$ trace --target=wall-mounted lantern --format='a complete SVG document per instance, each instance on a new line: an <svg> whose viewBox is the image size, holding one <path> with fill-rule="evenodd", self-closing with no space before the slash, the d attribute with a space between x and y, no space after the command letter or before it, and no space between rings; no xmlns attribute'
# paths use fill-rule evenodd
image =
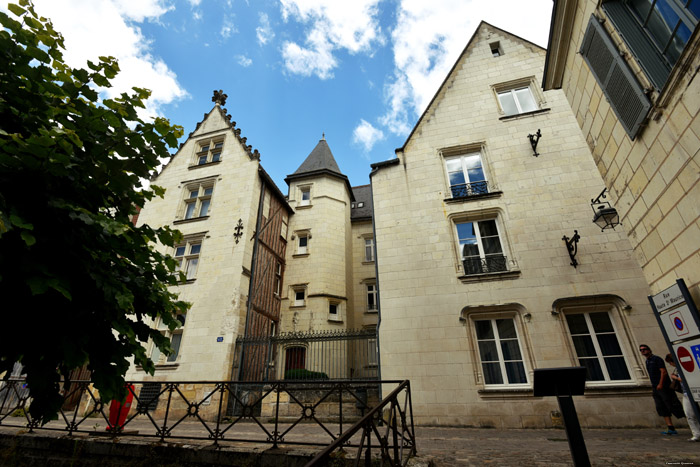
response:
<svg viewBox="0 0 700 467"><path fill-rule="evenodd" d="M597 198L591 200L591 206L594 213L593 222L603 231L608 228L612 228L614 230L615 227L620 224L619 216L615 208L612 207L609 202L600 200L607 198L606 195L607 188L604 188Z"/></svg>
<svg viewBox="0 0 700 467"><path fill-rule="evenodd" d="M537 147L539 140L541 136L541 132L539 128L536 133L534 135L532 134L528 134L528 137L533 150L534 156L536 157L540 155L537 151Z"/></svg>
<svg viewBox="0 0 700 467"><path fill-rule="evenodd" d="M575 257L577 253L577 245L580 238L579 234L578 234L577 230L574 230L574 236L570 239L566 235L561 238L565 243L571 260L570 264L576 268L578 263Z"/></svg>

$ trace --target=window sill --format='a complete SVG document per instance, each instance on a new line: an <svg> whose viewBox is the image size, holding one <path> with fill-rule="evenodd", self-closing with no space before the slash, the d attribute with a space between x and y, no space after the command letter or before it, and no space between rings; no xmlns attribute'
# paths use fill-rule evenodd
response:
<svg viewBox="0 0 700 467"><path fill-rule="evenodd" d="M507 271L488 273L468 275L462 275L457 278L463 283L480 282L500 280L504 280L515 279L519 278L521 274L521 270L515 270L511 271Z"/></svg>
<svg viewBox="0 0 700 467"><path fill-rule="evenodd" d="M155 370L159 370L168 371L176 370L179 366L180 364L176 362L170 362L172 363L167 363L155 364ZM139 371L144 371L143 367L140 365L136 365L136 370Z"/></svg>
<svg viewBox="0 0 700 467"><path fill-rule="evenodd" d="M477 390L478 395L483 398L516 398L523 397L530 398L533 396L534 392L532 387L500 387L498 388L484 388Z"/></svg>
<svg viewBox="0 0 700 467"><path fill-rule="evenodd" d="M292 309L300 309L305 308L305 304L303 305L290 305L289 308Z"/></svg>
<svg viewBox="0 0 700 467"><path fill-rule="evenodd" d="M299 253L297 254L292 255L293 259L294 258L308 257L310 253Z"/></svg>
<svg viewBox="0 0 700 467"><path fill-rule="evenodd" d="M368 261L366 260L361 262L363 263L361 264L365 265L369 265L374 264L374 260Z"/></svg>
<svg viewBox="0 0 700 467"><path fill-rule="evenodd" d="M208 162L204 164L200 164L190 165L187 170L191 170L206 167L216 165L220 163L221 162L221 158L219 161L216 161Z"/></svg>
<svg viewBox="0 0 700 467"><path fill-rule="evenodd" d="M488 193L468 196L462 197L445 198L443 202L450 204L456 203L460 203L468 201L480 200L501 197L503 192L501 191L496 191Z"/></svg>
<svg viewBox="0 0 700 467"><path fill-rule="evenodd" d="M205 216L195 217L187 219L182 219L173 221L173 224L176 225L194 222L201 221L209 219L210 216Z"/></svg>
<svg viewBox="0 0 700 467"><path fill-rule="evenodd" d="M377 314L378 312L378 310L376 309L369 309L364 312L367 314Z"/></svg>
<svg viewBox="0 0 700 467"><path fill-rule="evenodd" d="M343 323L343 319L339 317L328 317L327 321L329 322L338 323Z"/></svg>
<svg viewBox="0 0 700 467"><path fill-rule="evenodd" d="M307 209L312 207L312 204L306 204L304 205L298 205L297 204L296 209Z"/></svg>
<svg viewBox="0 0 700 467"><path fill-rule="evenodd" d="M189 279L185 281L178 282L178 285L182 285L194 283L196 280L196 278L192 278L194 279Z"/></svg>
<svg viewBox="0 0 700 467"><path fill-rule="evenodd" d="M504 121L515 119L517 119L521 117L528 117L543 113L549 112L552 109L548 108L542 108L544 109L540 109L533 111L517 114L500 117L499 120Z"/></svg>

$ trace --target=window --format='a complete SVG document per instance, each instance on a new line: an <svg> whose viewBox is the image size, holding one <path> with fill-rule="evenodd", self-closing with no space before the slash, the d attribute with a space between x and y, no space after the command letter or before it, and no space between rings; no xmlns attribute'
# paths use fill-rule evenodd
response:
<svg viewBox="0 0 700 467"><path fill-rule="evenodd" d="M305 369L305 361L306 347L287 347L285 354L285 372L292 370ZM285 374L285 379L287 379L287 375ZM290 379L296 379L295 377Z"/></svg>
<svg viewBox="0 0 700 467"><path fill-rule="evenodd" d="M191 185L186 188L186 197L184 201L184 219L190 219L208 216L210 210L213 191L213 182L209 180L209 182Z"/></svg>
<svg viewBox="0 0 700 467"><path fill-rule="evenodd" d="M452 196L454 198L460 198L489 193L488 186L481 159L481 156L479 152L451 157L444 159Z"/></svg>
<svg viewBox="0 0 700 467"><path fill-rule="evenodd" d="M487 220L473 221L456 223L458 244L465 275L481 274L507 271L507 262L503 250L495 218Z"/></svg>
<svg viewBox="0 0 700 467"><path fill-rule="evenodd" d="M528 86L525 86L498 92L498 99L502 109L506 116L509 116L534 111L539 109L530 87Z"/></svg>
<svg viewBox="0 0 700 467"><path fill-rule="evenodd" d="M198 239L185 242L185 244L176 246L174 256L177 262L177 270L182 271L185 275L187 280L191 280L195 279L201 250L201 238Z"/></svg>
<svg viewBox="0 0 700 467"><path fill-rule="evenodd" d="M308 187L300 187L300 199L299 206L306 206L310 205L311 195L311 188L307 186Z"/></svg>
<svg viewBox="0 0 700 467"><path fill-rule="evenodd" d="M288 232L288 218L286 213L282 213L281 225L280 236L284 239L286 240Z"/></svg>
<svg viewBox="0 0 700 467"><path fill-rule="evenodd" d="M377 338L371 338L367 340L368 348L368 365L375 368L378 364L377 351Z"/></svg>
<svg viewBox="0 0 700 467"><path fill-rule="evenodd" d="M367 303L367 312L377 312L377 287L375 283L366 283Z"/></svg>
<svg viewBox="0 0 700 467"><path fill-rule="evenodd" d="M203 165L208 163L220 161L223 147L223 139L218 139L216 140L208 140L198 143L198 146L196 154L196 165Z"/></svg>
<svg viewBox="0 0 700 467"><path fill-rule="evenodd" d="M357 208L361 208L364 207L364 202L358 202L357 204Z"/></svg>
<svg viewBox="0 0 700 467"><path fill-rule="evenodd" d="M700 16L700 2L696 0L617 0L603 3L603 8L643 69L654 85L659 90L663 87L672 69L677 62L698 23Z"/></svg>
<svg viewBox="0 0 700 467"><path fill-rule="evenodd" d="M180 344L181 344L183 328L185 324L185 315L181 314L176 317L182 326L172 331L163 324L162 320L158 317L158 324L156 328L163 335L170 340L170 344L172 351L167 357L161 353L157 346L152 344L151 359L155 364L162 363L169 363L176 362L179 355Z"/></svg>
<svg viewBox="0 0 700 467"><path fill-rule="evenodd" d="M297 254L308 254L308 244L309 238L307 234L300 234L298 237L298 243Z"/></svg>
<svg viewBox="0 0 700 467"><path fill-rule="evenodd" d="M374 260L374 239L372 238L366 238L364 239L365 247L365 257L364 261L369 262L375 261Z"/></svg>
<svg viewBox="0 0 700 467"><path fill-rule="evenodd" d="M341 306L339 302L329 302L328 315L328 321L338 321L342 322L343 320L341 312Z"/></svg>
<svg viewBox="0 0 700 467"><path fill-rule="evenodd" d="M609 313L604 312L589 312L574 314L566 314L566 321L579 364L587 369L586 377L587 381L623 381L631 379L630 374Z"/></svg>
<svg viewBox="0 0 700 467"><path fill-rule="evenodd" d="M301 307L305 306L306 287L301 286L297 286L292 288L293 298L293 305L291 306Z"/></svg>
<svg viewBox="0 0 700 467"><path fill-rule="evenodd" d="M504 385L527 384L527 378L515 323L512 318L502 319L474 320L476 332L478 348L485 385Z"/></svg>
<svg viewBox="0 0 700 467"><path fill-rule="evenodd" d="M501 56L503 53L499 42L495 42L490 44L490 48L492 56L495 57Z"/></svg>
<svg viewBox="0 0 700 467"><path fill-rule="evenodd" d="M604 28L598 21L595 16L591 16L582 43L580 51L592 74L600 86L617 117L630 138L634 139L641 129L651 105L648 97L624 58L619 52L616 45L610 38ZM612 2L606 10L611 14L614 10L625 15L629 13L623 5ZM662 78L653 78L654 74L649 75L653 81L665 81L669 73L665 71ZM644 51L653 51L653 47L649 45ZM628 21L624 23L633 25L634 21Z"/></svg>
<svg viewBox="0 0 700 467"><path fill-rule="evenodd" d="M275 296L279 296L281 291L282 279L282 264L278 262L277 262L275 266L274 292Z"/></svg>

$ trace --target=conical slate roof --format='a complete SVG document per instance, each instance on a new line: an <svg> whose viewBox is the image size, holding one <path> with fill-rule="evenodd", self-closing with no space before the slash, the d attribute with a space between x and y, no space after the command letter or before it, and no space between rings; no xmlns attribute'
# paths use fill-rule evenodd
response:
<svg viewBox="0 0 700 467"><path fill-rule="evenodd" d="M302 164L293 174L289 175L284 180L289 184L291 180L309 177L319 175L329 175L344 180L351 198L354 201L353 193L348 178L341 172L335 159L324 137L323 137Z"/></svg>
<svg viewBox="0 0 700 467"><path fill-rule="evenodd" d="M339 175L343 175L339 168L335 159L324 137L319 142L299 168L291 176L296 176L304 174L313 173L322 170L333 172Z"/></svg>

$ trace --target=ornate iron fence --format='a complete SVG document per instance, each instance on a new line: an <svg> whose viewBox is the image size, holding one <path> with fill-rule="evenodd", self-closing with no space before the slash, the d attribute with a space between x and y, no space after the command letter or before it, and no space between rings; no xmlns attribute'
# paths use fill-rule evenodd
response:
<svg viewBox="0 0 700 467"><path fill-rule="evenodd" d="M483 258L473 257L463 259L463 266L465 275L481 274L508 271L508 265L507 258L502 255L488 255Z"/></svg>
<svg viewBox="0 0 700 467"><path fill-rule="evenodd" d="M402 383L352 427L344 433L330 445L315 456L313 460L306 464L306 467L327 465L333 452L344 447L355 447L354 465L358 466L364 454L364 462L366 466L372 465L373 449L378 452L382 465L398 466L406 466L410 457L416 455L416 448L410 389L410 382L407 380ZM359 442L351 445L349 441L361 431L361 438ZM373 446L373 439L377 444Z"/></svg>
<svg viewBox="0 0 700 467"><path fill-rule="evenodd" d="M489 182L484 180L471 183L457 184L451 186L452 198L461 198L479 195L483 195L493 191L493 187L489 188Z"/></svg>
<svg viewBox="0 0 700 467"><path fill-rule="evenodd" d="M354 330L286 333L275 336L247 337L239 337L236 342L236 363L242 367L237 372L234 368L234 374L238 374L241 381L270 381L324 379L337 380L378 379L377 338L375 329Z"/></svg>
<svg viewBox="0 0 700 467"><path fill-rule="evenodd" d="M64 400L72 402L59 410L58 419L42 425L25 410L31 402L24 379L9 379L0 386L0 426L26 428L30 432L38 430L101 434L109 436L132 436L158 438L162 441L177 439L195 439L212 441L216 445L227 442L237 442L321 446L328 446L342 438L342 446L354 447L368 446L364 431L360 442L346 435L346 429L358 420L368 420L367 415L372 414L374 432L379 421L378 410L390 406L393 414L389 419L392 427L398 426L392 417L400 416L402 423L401 439L409 438L415 451L412 416L408 425L407 413L412 414L410 407L410 390L407 382L366 380L344 381L243 382L237 381L131 382L127 384L129 397L122 403L102 400L90 381L73 381L64 395ZM227 402L233 399L240 410L238 415L226 417ZM403 408L397 407L397 394L402 391L405 396ZM382 391L390 393L390 397L381 401Z"/></svg>

